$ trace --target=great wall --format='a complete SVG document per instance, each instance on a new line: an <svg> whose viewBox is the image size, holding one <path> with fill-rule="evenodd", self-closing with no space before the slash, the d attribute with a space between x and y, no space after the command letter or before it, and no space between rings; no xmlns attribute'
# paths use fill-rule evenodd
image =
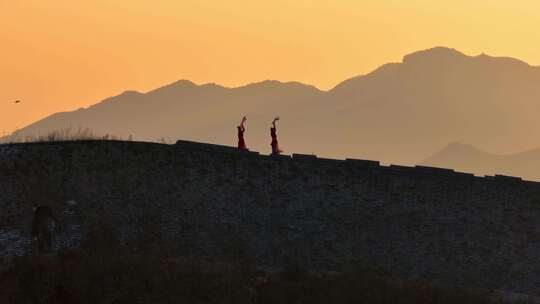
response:
<svg viewBox="0 0 540 304"><path fill-rule="evenodd" d="M0 257L26 255L31 249L32 204L49 205L63 223L63 229L54 236L55 249L77 247L85 237L89 224L99 215L106 214L111 220L121 241L128 242L139 239L152 246L172 248L182 254L217 256L238 252L253 257L261 266L282 267L292 261L310 269L336 270L373 265L406 278L466 284L473 282L478 287L539 295L540 277L540 183L502 176L480 177L447 169L422 167L384 166L375 161L322 159L312 155L269 156L222 146L181 141L174 145L115 141L66 142L0 145Z"/></svg>

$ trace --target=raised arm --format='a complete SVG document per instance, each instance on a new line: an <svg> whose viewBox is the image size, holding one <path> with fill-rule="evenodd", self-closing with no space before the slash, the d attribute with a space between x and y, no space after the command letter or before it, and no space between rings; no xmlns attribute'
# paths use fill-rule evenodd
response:
<svg viewBox="0 0 540 304"><path fill-rule="evenodd" d="M275 117L272 123L274 128L276 128L276 121L280 120L279 119L279 116L278 116L276 117Z"/></svg>
<svg viewBox="0 0 540 304"><path fill-rule="evenodd" d="M244 129L244 124L247 120L246 116L244 116L241 121L240 126L242 129L243 131Z"/></svg>

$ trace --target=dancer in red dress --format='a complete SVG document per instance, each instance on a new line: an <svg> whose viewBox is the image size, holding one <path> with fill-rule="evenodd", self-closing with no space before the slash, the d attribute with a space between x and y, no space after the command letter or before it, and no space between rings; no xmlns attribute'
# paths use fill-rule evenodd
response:
<svg viewBox="0 0 540 304"><path fill-rule="evenodd" d="M241 123L238 127L237 125L238 133L238 148L244 150L248 150L248 149L245 143L244 137L244 133L245 129L244 124L247 120L248 119L244 116L242 119Z"/></svg>
<svg viewBox="0 0 540 304"><path fill-rule="evenodd" d="M276 125L276 121L280 120L279 119L279 115L278 117L275 117L272 123L273 127L271 127L270 132L272 140L271 142L272 152L273 155L277 155L283 152L279 147L277 138L277 134L276 132L277 130Z"/></svg>

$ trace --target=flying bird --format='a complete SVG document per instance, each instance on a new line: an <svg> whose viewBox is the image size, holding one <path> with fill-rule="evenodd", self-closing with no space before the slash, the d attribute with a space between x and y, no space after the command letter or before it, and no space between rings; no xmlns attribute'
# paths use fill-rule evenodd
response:
<svg viewBox="0 0 540 304"><path fill-rule="evenodd" d="M15 100L14 103L20 103L22 101L20 100Z"/></svg>

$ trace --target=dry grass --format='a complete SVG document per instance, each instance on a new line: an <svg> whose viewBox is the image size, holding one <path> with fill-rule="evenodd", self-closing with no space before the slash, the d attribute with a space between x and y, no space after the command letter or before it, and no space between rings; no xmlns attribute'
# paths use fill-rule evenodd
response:
<svg viewBox="0 0 540 304"><path fill-rule="evenodd" d="M17 133L0 138L0 144L23 143L46 142L71 141L86 140L124 140L121 136L111 134L97 135L91 129L80 127L76 129L69 127L66 128L52 131L44 135L27 135L23 136ZM127 139L130 140L131 136Z"/></svg>
<svg viewBox="0 0 540 304"><path fill-rule="evenodd" d="M73 141L94 140L133 141L133 136L129 135L126 139L118 135L106 133L107 134L97 134L90 129L91 128L80 127L76 129L69 127L65 127L67 128L51 131L44 135L21 135L16 132L10 135L4 135L0 137L0 144L28 143L51 142ZM149 141L164 144L174 144L176 141L170 138L161 137Z"/></svg>

